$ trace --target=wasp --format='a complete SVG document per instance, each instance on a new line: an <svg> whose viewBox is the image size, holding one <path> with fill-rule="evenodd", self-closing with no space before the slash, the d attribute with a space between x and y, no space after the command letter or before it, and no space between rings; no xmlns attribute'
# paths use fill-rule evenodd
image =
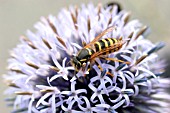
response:
<svg viewBox="0 0 170 113"><path fill-rule="evenodd" d="M87 72L88 71L89 72L93 64L96 63L99 68L100 69L102 73L106 73L105 72L98 63L97 64L96 58L99 58L112 61L116 61L128 64L130 64L129 62L123 61L115 58L111 58L105 57L111 53L115 52L121 49L125 41L122 40L122 37L118 38L119 39L113 38L109 38L101 39L103 36L110 32L114 30L116 30L116 26L111 26L106 29L94 38L91 42L87 44L83 42L83 46L85 46L80 50L79 51L76 56L73 56L69 62L68 61L67 66L70 62L75 69L74 74L75 75L77 79L81 81L76 75L76 71L77 73L81 68L84 71L88 63L89 63ZM48 20L48 22L52 29L56 35L56 37L61 44L65 47L67 46L65 44L61 37L58 36L57 30L53 24ZM51 48L47 42L45 41L44 43L50 48ZM107 73L107 74L112 75L111 73ZM130 38L133 33L132 33L129 38Z"/></svg>
<svg viewBox="0 0 170 113"><path fill-rule="evenodd" d="M112 58L108 58L103 56L109 55L109 54L117 51L122 48L122 46L124 43L121 36L119 39L113 38L109 38L101 39L103 36L112 31L117 28L113 26L111 26L106 29L97 36L89 43L84 46L78 53L77 55L72 58L71 62L77 72L82 68L84 69L89 61L90 63L90 67L89 65L88 71L89 71L92 64L97 63L95 59L97 58L101 58L107 60L114 61L125 62L123 61L118 59ZM99 69L102 70L101 66L98 65Z"/></svg>

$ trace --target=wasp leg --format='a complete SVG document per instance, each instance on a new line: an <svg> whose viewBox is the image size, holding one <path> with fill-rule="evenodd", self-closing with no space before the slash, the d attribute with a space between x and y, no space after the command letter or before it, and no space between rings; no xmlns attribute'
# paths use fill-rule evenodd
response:
<svg viewBox="0 0 170 113"><path fill-rule="evenodd" d="M78 70L75 70L74 73L75 78L76 77L79 82L83 83L83 80L82 80L75 74L78 73Z"/></svg>
<svg viewBox="0 0 170 113"><path fill-rule="evenodd" d="M114 75L112 73L108 72L105 73L112 77L114 77Z"/></svg>
<svg viewBox="0 0 170 113"><path fill-rule="evenodd" d="M93 64L95 63L100 70L103 71L103 70L99 63L95 60L89 64L87 69L88 73L91 69ZM85 78L87 74L84 74L84 76Z"/></svg>
<svg viewBox="0 0 170 113"><path fill-rule="evenodd" d="M82 66L82 71L84 72L86 68L87 64L88 63L83 63Z"/></svg>
<svg viewBox="0 0 170 113"><path fill-rule="evenodd" d="M107 58L101 57L101 58L106 60L115 61L127 64L130 64L130 62L125 61L114 58Z"/></svg>
<svg viewBox="0 0 170 113"><path fill-rule="evenodd" d="M104 71L104 74L107 74L111 76L111 77L115 76L113 74L109 72L105 72L105 69L102 68L99 63L95 60L95 62L98 68L99 68L102 74Z"/></svg>
<svg viewBox="0 0 170 113"><path fill-rule="evenodd" d="M95 60L91 60L89 64L88 63L87 72L89 72L90 71L92 67L95 62ZM84 74L84 76L85 78L87 74Z"/></svg>
<svg viewBox="0 0 170 113"><path fill-rule="evenodd" d="M87 71L88 72L91 70L92 66L91 62L88 66ZM87 74L84 74L84 76L85 78Z"/></svg>
<svg viewBox="0 0 170 113"><path fill-rule="evenodd" d="M103 70L99 63L95 60L95 63L100 70L100 71L104 71Z"/></svg>
<svg viewBox="0 0 170 113"><path fill-rule="evenodd" d="M92 66L92 64L95 63L102 73L104 72L104 71L102 67L100 65L95 59L93 63L91 63L89 64L88 67L87 71L89 72L91 70ZM111 76L111 77L115 76L113 74L109 72L105 72L107 74ZM85 78L87 74L84 74L84 76Z"/></svg>

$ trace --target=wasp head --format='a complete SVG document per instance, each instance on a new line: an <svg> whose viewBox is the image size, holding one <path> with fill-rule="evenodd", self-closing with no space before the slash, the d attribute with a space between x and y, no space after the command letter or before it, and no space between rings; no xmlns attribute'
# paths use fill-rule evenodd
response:
<svg viewBox="0 0 170 113"><path fill-rule="evenodd" d="M72 62L73 66L77 69L75 70L79 70L81 67L82 66L80 61L79 60L75 55L72 59Z"/></svg>

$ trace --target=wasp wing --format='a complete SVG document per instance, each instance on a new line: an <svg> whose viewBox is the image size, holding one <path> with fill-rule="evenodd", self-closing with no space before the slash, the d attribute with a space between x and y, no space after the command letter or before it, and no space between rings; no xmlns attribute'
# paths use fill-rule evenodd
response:
<svg viewBox="0 0 170 113"><path fill-rule="evenodd" d="M90 60L94 59L94 58L103 56L104 55L108 55L104 53L108 53L109 55L110 51L114 52L119 50L120 49L120 45L121 47L123 43L121 42L119 43L114 44L111 46L103 49L103 50L96 52L91 56Z"/></svg>
<svg viewBox="0 0 170 113"><path fill-rule="evenodd" d="M97 41L102 37L108 33L114 30L115 29L117 28L114 26L112 26L106 29L102 32L89 43L83 48L87 48L93 44Z"/></svg>

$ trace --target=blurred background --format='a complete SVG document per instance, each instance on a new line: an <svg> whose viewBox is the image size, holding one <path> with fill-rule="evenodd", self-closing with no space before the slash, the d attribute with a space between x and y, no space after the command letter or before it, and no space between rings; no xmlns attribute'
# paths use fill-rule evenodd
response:
<svg viewBox="0 0 170 113"><path fill-rule="evenodd" d="M19 37L24 34L25 34L27 29L29 29L33 31L35 30L33 26L37 22L38 22L41 16L47 16L50 14L57 16L58 12L64 7L68 7L70 5L79 5L83 3L87 4L87 3L91 2L95 4L96 5L100 2L104 4L113 1L113 0L58 0L0 0L0 68L0 75L6 74L7 60L9 56L9 51L16 46L19 42ZM151 30L151 32L148 38L153 42L155 43L158 41L162 41L166 42L166 47L162 49L159 53L161 57L167 59L167 63L168 62L170 61L168 59L170 54L169 53L168 49L170 48L170 21L169 23L170 15L170 10L169 3L170 5L170 0L140 0L142 1L136 0L114 0L120 3L122 7L126 10L132 12L131 19L138 19L144 24L149 26ZM11 108L7 108L5 103L4 100L5 95L3 95L3 93L6 88L5 84L2 79L2 76L0 79L0 105L1 113L9 113Z"/></svg>

